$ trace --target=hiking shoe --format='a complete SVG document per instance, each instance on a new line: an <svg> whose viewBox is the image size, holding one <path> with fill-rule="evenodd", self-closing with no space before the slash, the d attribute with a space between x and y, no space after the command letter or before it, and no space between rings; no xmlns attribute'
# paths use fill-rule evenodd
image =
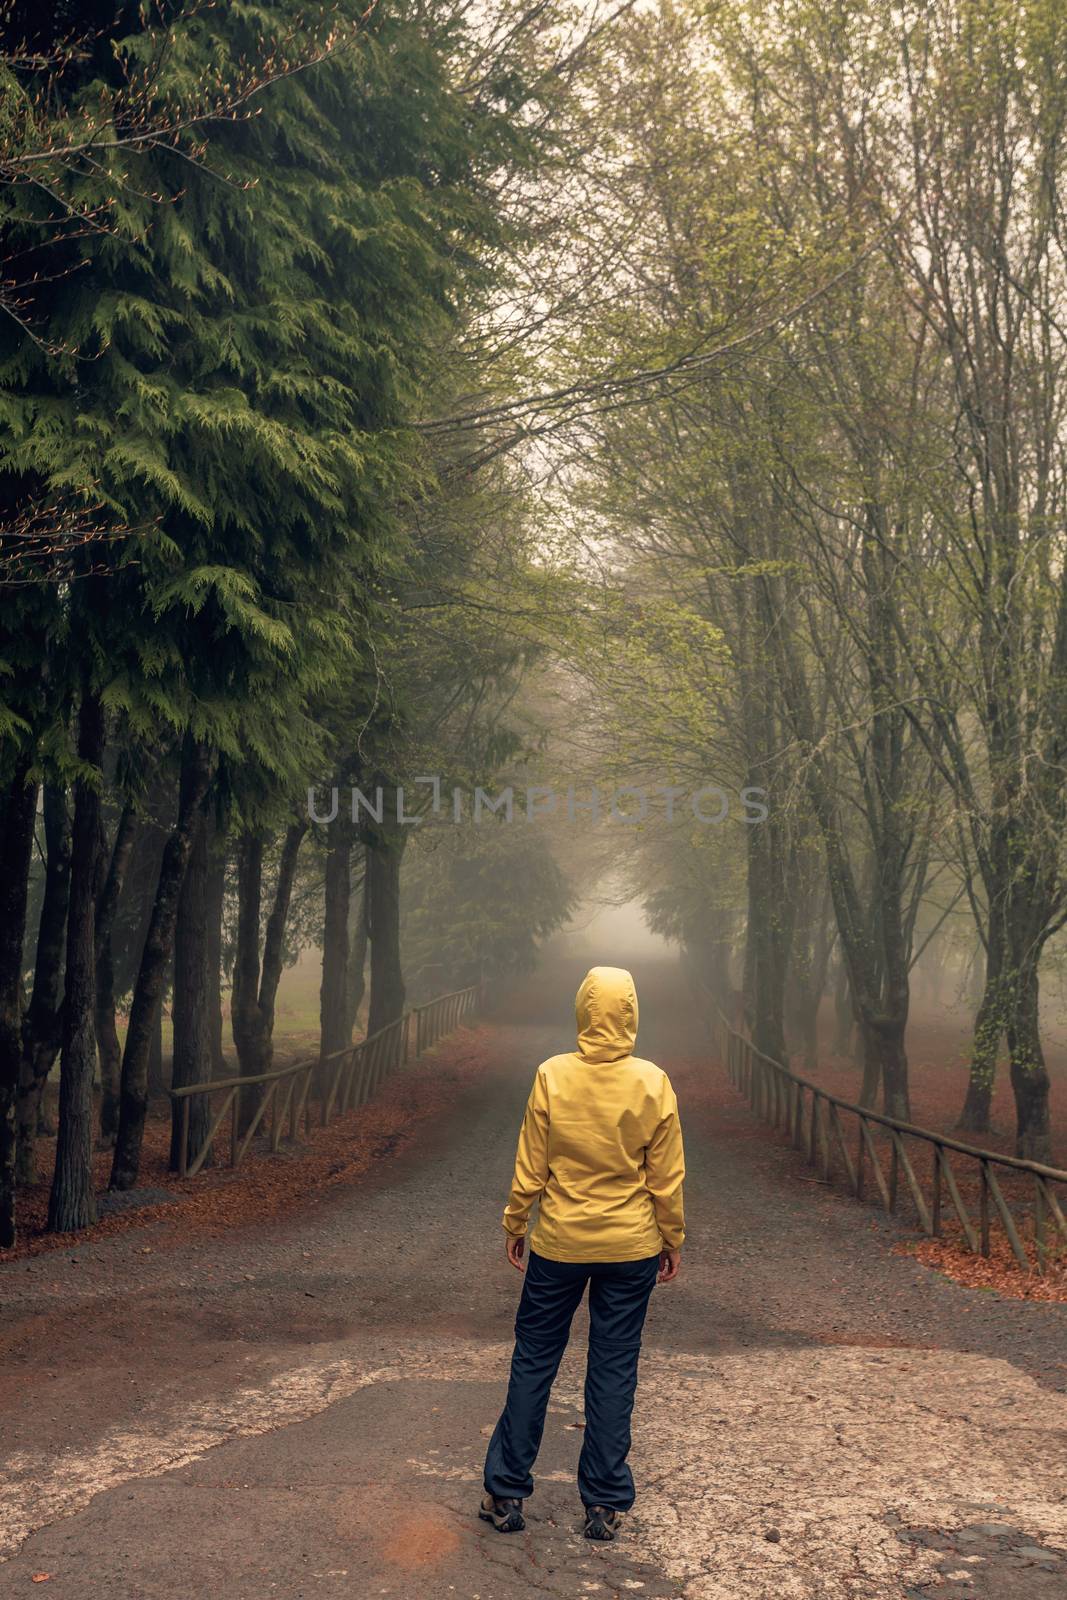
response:
<svg viewBox="0 0 1067 1600"><path fill-rule="evenodd" d="M522 1531L526 1525L522 1512L522 1499L506 1498L500 1499L486 1493L481 1502L478 1515L481 1519L491 1522L497 1532L508 1533Z"/></svg>
<svg viewBox="0 0 1067 1600"><path fill-rule="evenodd" d="M601 1541L615 1540L619 1514L616 1509L599 1506L586 1507L585 1538Z"/></svg>

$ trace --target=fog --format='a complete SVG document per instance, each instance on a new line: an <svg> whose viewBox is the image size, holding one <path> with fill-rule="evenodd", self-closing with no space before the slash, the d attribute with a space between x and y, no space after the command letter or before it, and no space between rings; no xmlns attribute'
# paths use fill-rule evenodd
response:
<svg viewBox="0 0 1067 1600"><path fill-rule="evenodd" d="M584 900L567 925L546 944L546 957L561 959L565 957L590 964L631 966L634 962L649 962L677 956L677 950L665 939L648 928L640 902L632 900L620 905L593 896Z"/></svg>

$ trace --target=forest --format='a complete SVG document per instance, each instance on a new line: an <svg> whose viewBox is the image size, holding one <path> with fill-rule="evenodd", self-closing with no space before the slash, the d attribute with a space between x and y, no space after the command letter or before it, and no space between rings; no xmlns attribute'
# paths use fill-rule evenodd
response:
<svg viewBox="0 0 1067 1600"><path fill-rule="evenodd" d="M51 7L4 5L0 56L0 1249L15 1244L21 1193L47 1178L51 1232L75 1234L95 1221L94 1153L109 1150L111 1190L136 1189L151 1095L272 1067L279 983L303 950L321 953L319 1047L324 1057L390 1024L416 999L529 971L543 942L605 881L681 949L696 982L774 1060L817 1064L821 1013L855 1067L855 1100L909 1121L909 1013L922 975L969 1006L968 1081L955 1124L975 1143L988 1134L998 1073L1011 1084L1014 1154L1051 1163L1055 1153L1046 1010L1062 976L1067 918L1067 12L1058 0L578 1L298 0L60 0ZM484 796L483 816L453 818L451 795Z"/></svg>

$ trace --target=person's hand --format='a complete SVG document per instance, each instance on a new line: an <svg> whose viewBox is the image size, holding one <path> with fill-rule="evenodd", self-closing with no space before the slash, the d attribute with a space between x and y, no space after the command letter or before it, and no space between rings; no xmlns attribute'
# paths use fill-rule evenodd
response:
<svg viewBox="0 0 1067 1600"><path fill-rule="evenodd" d="M660 1252L659 1270L656 1283L661 1284L670 1282L677 1278L680 1270L680 1261L681 1253L680 1248L666 1248Z"/></svg>
<svg viewBox="0 0 1067 1600"><path fill-rule="evenodd" d="M507 1257L512 1266L521 1273L524 1269L522 1260L525 1244L525 1236L508 1235L506 1239L506 1249Z"/></svg>

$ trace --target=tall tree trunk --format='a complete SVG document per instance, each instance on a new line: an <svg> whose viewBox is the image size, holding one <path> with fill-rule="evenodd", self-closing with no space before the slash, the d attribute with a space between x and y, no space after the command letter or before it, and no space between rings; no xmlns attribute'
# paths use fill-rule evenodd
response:
<svg viewBox="0 0 1067 1600"><path fill-rule="evenodd" d="M998 1048L1002 1034L1006 1034L1016 1114L1016 1154L1022 1158L1051 1162L1051 1128L1049 1106L1049 1079L1040 1037L1039 1010L1039 962L1058 893L1058 869L1054 854L1050 856L1040 839L1032 844L1004 806L995 818L984 875L988 913L986 989L975 1027L974 1051L965 1114L988 1121Z"/></svg>
<svg viewBox="0 0 1067 1600"><path fill-rule="evenodd" d="M732 937L728 916L715 909L707 909L689 923L684 930L683 947L688 961L702 991L729 1015L732 995L730 964Z"/></svg>
<svg viewBox="0 0 1067 1600"><path fill-rule="evenodd" d="M752 947L750 970L752 988L749 1024L755 1047L765 1055L782 1063L787 1061L784 1025L785 986L793 927L793 904L785 885L782 828L772 817L748 828L748 938Z"/></svg>
<svg viewBox="0 0 1067 1600"><path fill-rule="evenodd" d="M874 1018L866 1031L870 1036L879 1064L879 1073L883 1094L883 1109L886 1115L904 1121L911 1121L907 1057L905 1045L906 1016L902 1017L898 1007L888 1014Z"/></svg>
<svg viewBox="0 0 1067 1600"><path fill-rule="evenodd" d="M855 1041L857 1060L862 1069L861 1087L858 1098L861 1105L876 1108L884 1072L884 1042L881 1030L875 1024L877 1016L876 1008L868 1003L866 1018L863 1005L857 1003L856 994L850 980L849 991L855 1017ZM864 864L860 885L860 901L866 909L867 936L864 947L871 954L867 980L867 993L880 996L884 983L884 963L882 957L881 942L883 927L878 904L873 862L868 860Z"/></svg>
<svg viewBox="0 0 1067 1600"><path fill-rule="evenodd" d="M95 779L80 778L75 785L60 1081L59 1120L55 1167L48 1211L48 1231L62 1233L80 1230L96 1221L96 1210L92 1165L93 1143L93 1085L96 1063L95 1006L95 908L101 808L100 786L105 739L105 716L99 696L84 689L79 714L78 755L83 765L97 770Z"/></svg>
<svg viewBox="0 0 1067 1600"><path fill-rule="evenodd" d="M836 966L833 990L835 1027L832 1049L834 1054L841 1056L853 1055L853 1047L855 1024L854 1009L852 1005L847 965L841 956Z"/></svg>
<svg viewBox="0 0 1067 1600"><path fill-rule="evenodd" d="M991 1106L995 1083L997 1057L1006 1024L1005 995L1003 991L1003 950L998 917L990 918L984 988L975 1018L967 1092L957 1125L960 1132L989 1133L991 1126Z"/></svg>
<svg viewBox="0 0 1067 1600"><path fill-rule="evenodd" d="M300 847L308 826L306 819L290 825L283 841L274 898L265 931L261 966L259 946L259 932L262 898L262 871L265 839L261 831L244 835L238 843L238 929L231 1013L234 1039L242 1075L254 1075L269 1072L273 1063L273 1032L277 992L283 967L284 939ZM262 1086L254 1086L241 1093L241 1126L247 1126L262 1099Z"/></svg>
<svg viewBox="0 0 1067 1600"><path fill-rule="evenodd" d="M755 1020L758 1012L756 967L757 947L757 927L760 914L758 902L755 898L752 872L753 851L750 843L748 847L747 902L742 958L741 997L742 1021L737 1024L746 1026L751 1036L754 1032Z"/></svg>
<svg viewBox="0 0 1067 1600"><path fill-rule="evenodd" d="M404 841L390 833L383 833L373 840L368 840L366 875L370 946L370 1002L367 1028L370 1035L398 1019L403 1014L406 992L401 963L400 934L400 874Z"/></svg>
<svg viewBox="0 0 1067 1600"><path fill-rule="evenodd" d="M368 944L368 919L366 885L365 849L359 846L365 863L356 892L350 898L349 953L346 977L345 1010L345 1037L351 1040L365 992L365 973Z"/></svg>
<svg viewBox="0 0 1067 1600"><path fill-rule="evenodd" d="M116 915L112 942L116 994L133 997L153 912L165 850L171 829L157 821L158 816L175 809L174 784L157 780L144 799L127 873L125 886Z"/></svg>
<svg viewBox="0 0 1067 1600"><path fill-rule="evenodd" d="M810 960L792 972L789 999L790 1032L795 1052L800 1055L804 1072L814 1071L818 1064L818 1021L821 993L815 986Z"/></svg>
<svg viewBox="0 0 1067 1600"><path fill-rule="evenodd" d="M774 807L762 823L750 825L745 829L748 872L747 911L743 987L747 1024L756 1048L773 1060L787 1061L784 1021L785 987L795 914L795 900L786 891L784 821ZM767 671L761 630L747 596L741 591L736 652L748 677L748 688L741 698L739 717L746 755L746 785L760 791L767 781L768 761L779 746L776 725L779 713L777 691Z"/></svg>
<svg viewBox="0 0 1067 1600"><path fill-rule="evenodd" d="M1033 952L1028 961L1020 963L1013 986L1012 1005L1007 1027L1011 1080L1015 1101L1017 1121L1015 1151L1017 1157L1052 1165L1049 1101L1049 1078L1040 1038L1039 1007L1038 954Z"/></svg>
<svg viewBox="0 0 1067 1600"><path fill-rule="evenodd" d="M810 1072L817 1068L819 1053L818 1023L822 1000L826 990L832 939L828 919L831 912L828 896L823 892L818 897L814 923L810 930L807 963L797 997L797 1024L798 1046L802 1055L804 1070Z"/></svg>
<svg viewBox="0 0 1067 1600"><path fill-rule="evenodd" d="M265 931L263 960L260 984L259 1003L272 1037L275 1018L276 997L284 965L284 935L288 919L300 848L309 826L305 819L289 825L283 840L274 898Z"/></svg>
<svg viewBox="0 0 1067 1600"><path fill-rule="evenodd" d="M802 873L802 886L797 898L798 910L791 948L786 987L787 1033L791 1048L801 1055L805 1072L814 1070L818 1063L818 1018L825 986L831 940L828 927L829 903L823 882L816 880L809 864Z"/></svg>
<svg viewBox="0 0 1067 1600"><path fill-rule="evenodd" d="M909 1073L905 1039L910 1006L910 968L908 943L904 933L905 919L901 893L902 873L906 850L882 845L882 874L876 890L881 931L878 950L882 981L881 1004L873 1016L861 1020L861 1024L876 1035L880 1054L884 1114L903 1121L911 1121ZM888 823L882 826L888 833Z"/></svg>
<svg viewBox="0 0 1067 1600"><path fill-rule="evenodd" d="M43 813L46 848L46 875L38 929L32 997L23 1022L23 1049L17 1109L17 1183L21 1186L36 1182L36 1141L41 1094L62 1042L62 1017L61 1000L65 938L71 859L71 821L64 786L45 784L43 796Z"/></svg>
<svg viewBox="0 0 1067 1600"><path fill-rule="evenodd" d="M117 1029L113 943L113 929L128 867L138 833L137 811L133 801L127 800L119 817L106 875L96 901L95 924L96 975L95 1024L101 1081L100 1142L103 1148L113 1147L118 1128L121 1069L121 1046Z"/></svg>
<svg viewBox="0 0 1067 1600"><path fill-rule="evenodd" d="M881 1073L887 1114L910 1121L907 1060L904 1041L909 1001L908 959L903 901L908 839L899 792L903 782L899 748L901 714L891 693L891 645L886 643L886 619L878 619L877 632L885 658L872 651L867 660L873 703L870 738L875 802L868 817L875 863L874 898L878 916L873 920L851 863L834 772L818 739L810 690L796 645L781 620L790 614L770 578L759 579L767 628L777 649L779 676L798 742L810 806L823 838L828 879L843 959L847 967L852 1000L863 1043L865 1077L877 1066ZM871 581L870 606L876 615L883 606L883 587Z"/></svg>
<svg viewBox="0 0 1067 1600"><path fill-rule="evenodd" d="M222 928L225 894L226 862L226 836L225 823L209 827L209 855L205 891L204 923L208 965L208 988L207 1009L212 1076L224 1076L227 1068L223 1045L222 982Z"/></svg>
<svg viewBox="0 0 1067 1600"><path fill-rule="evenodd" d="M242 833L237 845L237 889L238 899L235 958L231 999L231 1027L241 1075L254 1075L269 1069L271 1044L258 1004L260 973L260 936L263 859L266 840L262 831Z"/></svg>
<svg viewBox="0 0 1067 1600"><path fill-rule="evenodd" d="M877 1104L878 1091L883 1075L883 1058L880 1038L873 1029L864 1027L861 1022L857 1022L856 1030L862 1074L858 1103L862 1106L874 1109Z"/></svg>
<svg viewBox="0 0 1067 1600"><path fill-rule="evenodd" d="M118 1031L112 944L110 934L99 949L96 968L96 1014L95 1025L101 1085L99 1143L102 1149L113 1149L118 1130L121 1076L121 1043Z"/></svg>
<svg viewBox="0 0 1067 1600"><path fill-rule="evenodd" d="M30 757L26 754L15 763L3 808L3 830L0 839L0 1248L8 1248L15 1243L16 1148L16 1106L22 1057L21 986L30 865L32 855L37 786L29 781Z"/></svg>
<svg viewBox="0 0 1067 1600"><path fill-rule="evenodd" d="M322 968L322 978L320 992L320 1055L324 1058L346 1048L351 1042L351 1029L346 1032L348 988L351 842L348 828L338 819L330 828L326 847Z"/></svg>
<svg viewBox="0 0 1067 1600"><path fill-rule="evenodd" d="M167 963L172 954L179 895L192 846L198 812L210 783L212 766L209 749L187 733L184 741L177 821L165 847L153 908L132 1001L122 1067L119 1127L110 1182L112 1189L127 1190L137 1183L147 1103L148 1062L152 1036L162 998Z"/></svg>
<svg viewBox="0 0 1067 1600"><path fill-rule="evenodd" d="M211 976L210 941L205 935L206 909L209 868L209 820L202 808L179 900L175 939L173 1006L173 1054L172 1087L177 1088L210 1081L212 1075ZM204 1144L210 1124L210 1099L205 1094L190 1098L188 1131L189 1151L195 1155ZM169 1168L173 1171L179 1170L182 1119L179 1101L172 1102L172 1127ZM210 1152L205 1165L211 1162Z"/></svg>
<svg viewBox="0 0 1067 1600"><path fill-rule="evenodd" d="M148 1104L166 1093L168 1087L165 1069L163 1031L163 999L161 994L160 1003L156 1010L151 1033L147 1069L147 1100ZM164 994L167 989L164 981Z"/></svg>

